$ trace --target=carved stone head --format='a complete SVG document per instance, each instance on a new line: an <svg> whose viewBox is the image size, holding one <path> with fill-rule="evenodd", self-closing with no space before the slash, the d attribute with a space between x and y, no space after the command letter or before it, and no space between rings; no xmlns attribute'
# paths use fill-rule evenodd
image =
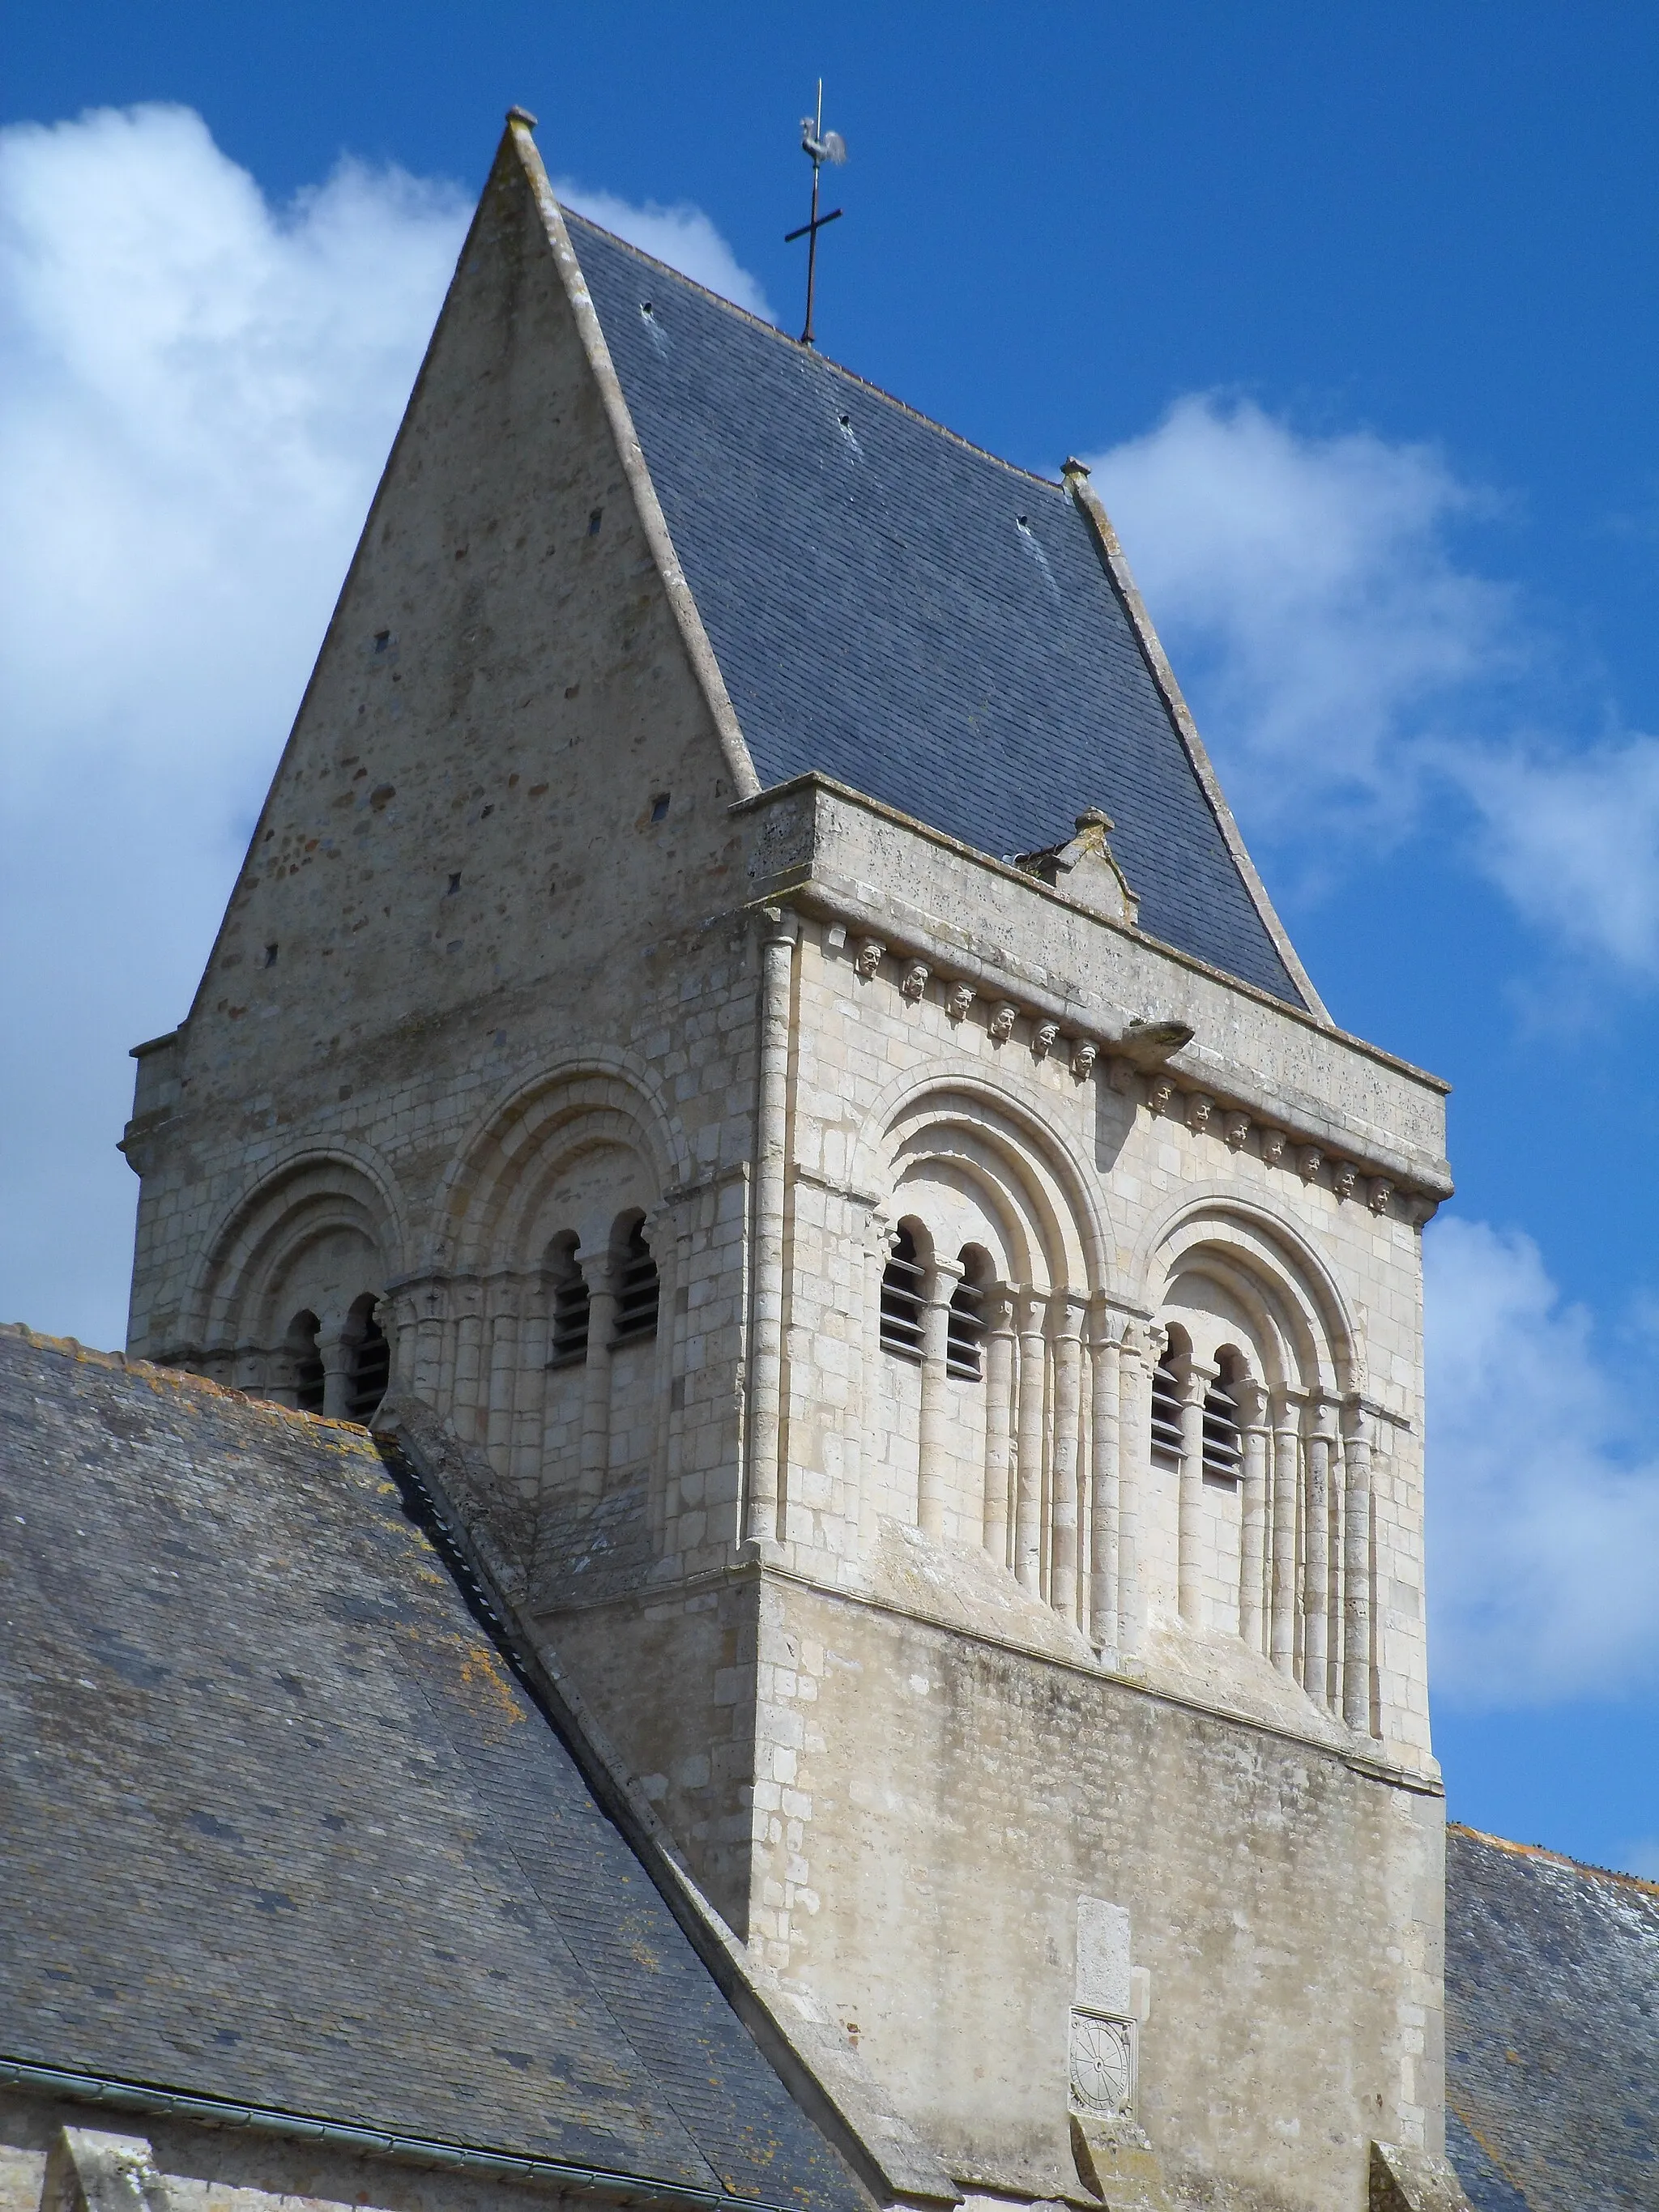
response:
<svg viewBox="0 0 1659 2212"><path fill-rule="evenodd" d="M1012 1037L1018 1017L1018 1010L1012 1003L1002 1002L995 1006L989 1022L989 1036L997 1043L1006 1042Z"/></svg>
<svg viewBox="0 0 1659 2212"><path fill-rule="evenodd" d="M1226 1115L1224 1125L1224 1133L1227 1145L1234 1152L1241 1150L1246 1141L1250 1126L1249 1115L1241 1111L1232 1111Z"/></svg>
<svg viewBox="0 0 1659 2212"><path fill-rule="evenodd" d="M930 970L927 963L916 960L908 964L901 981L900 988L902 996L913 1001L921 1000L929 979Z"/></svg>
<svg viewBox="0 0 1659 2212"><path fill-rule="evenodd" d="M1079 1079L1086 1079L1091 1073L1098 1055L1098 1048L1091 1041L1078 1040L1073 1042L1071 1054L1071 1067L1073 1076Z"/></svg>
<svg viewBox="0 0 1659 2212"><path fill-rule="evenodd" d="M873 979L878 970L886 949L882 942L872 938L862 941L856 956L854 963L857 973L866 980Z"/></svg>
<svg viewBox="0 0 1659 2212"><path fill-rule="evenodd" d="M946 1006L947 1014L953 1022L959 1022L965 1018L973 1004L975 994L972 986L963 981L958 981L951 986L947 997Z"/></svg>
<svg viewBox="0 0 1659 2212"><path fill-rule="evenodd" d="M1059 1024L1051 1021L1044 1021L1035 1027L1031 1040L1031 1050L1034 1057L1039 1059L1046 1058L1059 1037Z"/></svg>

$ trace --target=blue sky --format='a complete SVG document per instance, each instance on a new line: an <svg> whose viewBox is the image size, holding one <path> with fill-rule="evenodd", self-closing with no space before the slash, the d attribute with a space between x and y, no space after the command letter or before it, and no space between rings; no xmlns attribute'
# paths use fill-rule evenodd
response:
<svg viewBox="0 0 1659 2212"><path fill-rule="evenodd" d="M0 644L8 1060L0 1075L0 1307L42 1327L118 1340L134 1182L109 1148L126 1109L128 1043L178 1020L301 684L507 104L531 106L547 164L599 213L720 286L798 319L806 172L793 130L818 75L852 158L834 185L847 216L826 238L817 325L824 349L967 435L1037 469L1089 455L1279 908L1338 1020L1449 1078L1457 1199L1429 1231L1437 1741L1457 1816L1601 1862L1659 1872L1659 1456L1649 1408L1659 1343L1655 1058L1659 1022L1659 417L1656 414L1659 15L1614 5L937 8L384 7L343 0L258 13L201 5L9 9L0 32L0 585L14 616Z"/></svg>

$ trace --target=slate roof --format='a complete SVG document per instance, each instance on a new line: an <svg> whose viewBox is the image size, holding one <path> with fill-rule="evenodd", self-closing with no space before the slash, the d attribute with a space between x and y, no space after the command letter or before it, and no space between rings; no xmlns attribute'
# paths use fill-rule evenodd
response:
<svg viewBox="0 0 1659 2212"><path fill-rule="evenodd" d="M9 2057L386 2131L548 2159L808 2212L853 2212L864 2198L743 2028L630 1847L589 1795L575 1760L478 1624L366 1433L245 1399L204 1382L3 1329L0 1346L0 2047Z"/></svg>
<svg viewBox="0 0 1659 2212"><path fill-rule="evenodd" d="M1659 1887L1451 1826L1447 1836L1446 1960L1448 2150L1477 2212L1653 2212L1659 2204Z"/></svg>
<svg viewBox="0 0 1659 2212"><path fill-rule="evenodd" d="M568 225L673 539L763 787L816 769L998 858L1063 842L1085 805L1103 805L1116 823L1112 846L1140 901L1139 925L1155 937L1299 1006L1304 1002L1245 884L1084 519L1060 487L994 459L583 219L568 214Z"/></svg>

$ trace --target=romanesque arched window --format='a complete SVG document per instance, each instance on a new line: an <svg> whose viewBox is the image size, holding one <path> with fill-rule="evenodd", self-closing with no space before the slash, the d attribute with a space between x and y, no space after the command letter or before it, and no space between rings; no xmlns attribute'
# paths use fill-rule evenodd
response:
<svg viewBox="0 0 1659 2212"><path fill-rule="evenodd" d="M883 1349L903 1358L919 1362L922 1357L924 1267L920 1258L913 1232L908 1225L901 1225L883 1276L880 1297L880 1340Z"/></svg>
<svg viewBox="0 0 1659 2212"><path fill-rule="evenodd" d="M660 1283L657 1267L643 1233L642 1217L635 1215L614 1248L616 1255L614 1267L617 1302L613 1341L617 1346L655 1335L657 1330Z"/></svg>
<svg viewBox="0 0 1659 2212"><path fill-rule="evenodd" d="M391 1347L375 1317L376 1299L373 1294L367 1294L354 1304L349 1322L348 1415L354 1422L367 1423L377 1410L386 1393L389 1379Z"/></svg>
<svg viewBox="0 0 1659 2212"><path fill-rule="evenodd" d="M589 1329L589 1290L576 1259L578 1238L574 1230L561 1232L551 1240L546 1266L551 1290L550 1365L559 1366L586 1361Z"/></svg>
<svg viewBox="0 0 1659 2212"><path fill-rule="evenodd" d="M947 1319L946 1371L957 1380L979 1382L983 1378L982 1341L986 1328L984 1307L994 1272L989 1257L980 1246L968 1245L960 1253L963 1276L952 1295Z"/></svg>
<svg viewBox="0 0 1659 2212"><path fill-rule="evenodd" d="M1237 1389L1245 1372L1243 1360L1237 1352L1224 1351L1219 1356L1219 1371L1206 1394L1203 1407L1202 1473L1206 1480L1232 1483L1238 1480L1243 1464L1243 1444Z"/></svg>
<svg viewBox="0 0 1659 2212"><path fill-rule="evenodd" d="M295 1404L297 1409L318 1413L323 1410L325 1394L325 1370L318 1343L319 1324L317 1315L307 1309L295 1316L289 1326L285 1341Z"/></svg>

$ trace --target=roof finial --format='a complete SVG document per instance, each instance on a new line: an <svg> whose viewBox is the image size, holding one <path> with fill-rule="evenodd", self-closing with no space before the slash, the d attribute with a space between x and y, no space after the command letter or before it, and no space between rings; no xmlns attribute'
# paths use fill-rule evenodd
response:
<svg viewBox="0 0 1659 2212"><path fill-rule="evenodd" d="M805 234L809 241L805 319L800 343L811 348L814 343L813 319L817 233L820 229L842 216L840 207L821 217L818 212L820 167L825 161L837 167L846 162L847 148L840 133L823 130L822 121L822 79L818 80L816 115L801 118L802 148L812 161L811 210L809 222L786 234L785 242L793 242Z"/></svg>
<svg viewBox="0 0 1659 2212"><path fill-rule="evenodd" d="M515 104L507 111L507 120L509 125L518 123L532 131L537 127L538 119L536 116L522 106Z"/></svg>

